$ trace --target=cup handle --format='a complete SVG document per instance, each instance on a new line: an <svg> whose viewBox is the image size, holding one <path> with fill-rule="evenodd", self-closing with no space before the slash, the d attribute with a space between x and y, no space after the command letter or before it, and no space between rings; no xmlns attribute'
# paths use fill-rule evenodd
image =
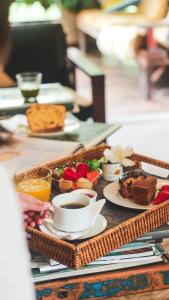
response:
<svg viewBox="0 0 169 300"><path fill-rule="evenodd" d="M103 207L105 205L106 199L102 199L98 201L93 204L91 208L93 217L92 224L94 224Z"/></svg>

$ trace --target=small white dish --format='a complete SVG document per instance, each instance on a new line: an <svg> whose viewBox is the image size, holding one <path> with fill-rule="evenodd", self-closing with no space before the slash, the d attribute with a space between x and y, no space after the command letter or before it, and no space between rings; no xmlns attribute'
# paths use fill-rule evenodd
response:
<svg viewBox="0 0 169 300"><path fill-rule="evenodd" d="M119 189L119 184L118 182L114 182L109 184L104 188L103 193L107 200L108 200L114 204L124 207L139 210L148 210L154 207L156 207L155 206L151 204L147 206L140 205L133 202L132 200L125 198L120 194ZM161 179L157 179L157 190L161 188L163 185L168 184L169 184L169 181Z"/></svg>
<svg viewBox="0 0 169 300"><path fill-rule="evenodd" d="M81 240L85 239L90 238L99 234L105 230L107 226L107 221L105 217L103 215L99 214L94 224L88 229L82 232L80 232L74 233L74 238L71 237L73 236L69 236L69 233L66 233L57 229L50 223L46 222L39 226L40 230L45 233L49 235L53 236L59 239L70 240L77 240L75 239Z"/></svg>

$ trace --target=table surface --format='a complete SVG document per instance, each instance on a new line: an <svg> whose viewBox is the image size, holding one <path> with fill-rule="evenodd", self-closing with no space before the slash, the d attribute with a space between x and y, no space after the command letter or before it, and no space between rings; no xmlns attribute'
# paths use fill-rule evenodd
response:
<svg viewBox="0 0 169 300"><path fill-rule="evenodd" d="M66 106L69 111L73 108L74 102L75 100L73 91L69 88L65 87L59 83L51 83L49 84L42 84L41 87L39 95L37 97L37 102L41 104L48 103L57 104L61 104ZM12 87L14 88L1 88L0 91L0 115L7 114L11 115L15 115L17 113L22 113L32 104L26 104L24 103L24 99L21 94L18 88L16 87Z"/></svg>
<svg viewBox="0 0 169 300"><path fill-rule="evenodd" d="M55 137L55 139L48 139L25 137L17 135L14 135L14 139L13 142L6 145L1 145L0 154L0 161L3 166L8 169L9 173L13 174L16 169L24 163L25 166L30 167L35 164L38 165L44 164L62 157L67 156L76 151L83 146L87 148L94 146L102 142L109 136L117 130L119 129L119 125L115 124L93 123L79 122L79 128L75 130L68 134L64 134L60 136Z"/></svg>

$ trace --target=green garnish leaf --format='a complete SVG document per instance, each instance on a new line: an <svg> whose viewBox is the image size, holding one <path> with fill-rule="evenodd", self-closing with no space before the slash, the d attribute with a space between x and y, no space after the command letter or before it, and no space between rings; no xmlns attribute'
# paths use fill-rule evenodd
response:
<svg viewBox="0 0 169 300"><path fill-rule="evenodd" d="M90 161L89 160L88 164L91 171L96 170L98 170L100 165L99 161L100 160L94 159Z"/></svg>
<svg viewBox="0 0 169 300"><path fill-rule="evenodd" d="M59 167L55 169L54 174L58 176L59 177L61 177L62 173L63 175L64 167Z"/></svg>

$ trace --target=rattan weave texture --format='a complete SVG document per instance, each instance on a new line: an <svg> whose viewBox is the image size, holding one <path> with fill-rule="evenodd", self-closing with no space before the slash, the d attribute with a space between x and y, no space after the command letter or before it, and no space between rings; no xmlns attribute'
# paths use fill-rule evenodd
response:
<svg viewBox="0 0 169 300"><path fill-rule="evenodd" d="M114 218L116 219L114 223L110 221L109 225L107 230L101 234L85 241L76 243L60 240L43 233L38 230L27 227L27 231L29 234L29 245L31 249L58 261L63 264L75 269L80 268L94 260L134 240L152 230L161 226L169 221L169 202L167 201L151 209L144 212L131 214L128 210L121 209L120 213L124 215L124 222L119 221L123 219L123 215L118 221L117 217L117 213L113 214L113 207L107 206L106 211L108 215L108 219L110 220ZM48 163L46 167L53 169L59 166L62 166L76 162L89 160L96 158L98 159L102 157L104 149L108 145L101 145L90 149L82 151L68 157ZM144 162L158 166L169 170L169 163L158 160L134 153L130 158L137 163ZM30 174L37 175L41 175L41 168L37 168L29 171Z"/></svg>

